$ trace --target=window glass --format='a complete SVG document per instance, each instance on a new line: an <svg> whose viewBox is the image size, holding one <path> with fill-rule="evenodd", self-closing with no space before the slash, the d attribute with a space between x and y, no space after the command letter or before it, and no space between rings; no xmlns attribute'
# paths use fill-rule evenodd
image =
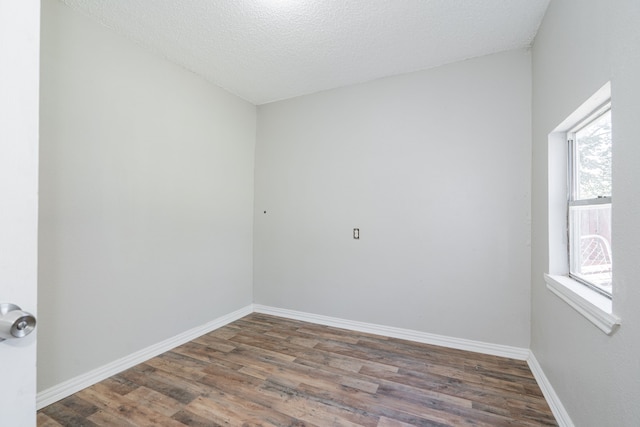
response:
<svg viewBox="0 0 640 427"><path fill-rule="evenodd" d="M572 242L571 259L571 271L573 275L595 286L610 295L612 288L611 226L611 204L604 204L600 205L570 206L570 234Z"/></svg>
<svg viewBox="0 0 640 427"><path fill-rule="evenodd" d="M612 184L611 175L611 162L612 158L611 151L612 142L611 137L611 111L609 110L580 130L575 133L576 153L576 169L577 189L576 200L592 199L600 197L611 197Z"/></svg>
<svg viewBox="0 0 640 427"><path fill-rule="evenodd" d="M570 134L569 168L570 188L568 213L569 251L569 271L571 276L607 296L611 296L612 290L611 218L612 182L611 175L612 153L611 110L607 109L596 116L584 126Z"/></svg>

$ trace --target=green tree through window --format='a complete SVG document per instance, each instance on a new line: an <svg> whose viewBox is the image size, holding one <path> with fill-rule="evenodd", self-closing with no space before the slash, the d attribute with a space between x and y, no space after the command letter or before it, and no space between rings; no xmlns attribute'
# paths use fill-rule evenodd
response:
<svg viewBox="0 0 640 427"><path fill-rule="evenodd" d="M612 161L611 114L610 110L575 133L576 149L578 160L577 181L578 185L576 199L581 200L602 197L611 197L612 187L611 171Z"/></svg>

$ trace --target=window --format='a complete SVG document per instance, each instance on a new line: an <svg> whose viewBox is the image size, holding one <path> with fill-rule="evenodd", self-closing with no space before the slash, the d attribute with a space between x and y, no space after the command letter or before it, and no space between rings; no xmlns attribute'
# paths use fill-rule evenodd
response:
<svg viewBox="0 0 640 427"><path fill-rule="evenodd" d="M612 225L611 209L612 203L612 136L611 83L606 83L555 128L548 136L548 227L549 271L544 276L547 288L606 334L611 334L621 325L621 319L614 314L615 286L613 280L611 231Z"/></svg>
<svg viewBox="0 0 640 427"><path fill-rule="evenodd" d="M610 298L612 293L611 219L612 187L611 170L612 156L611 109L609 101L593 112L567 133L568 141L568 213L567 217L569 268L569 276Z"/></svg>

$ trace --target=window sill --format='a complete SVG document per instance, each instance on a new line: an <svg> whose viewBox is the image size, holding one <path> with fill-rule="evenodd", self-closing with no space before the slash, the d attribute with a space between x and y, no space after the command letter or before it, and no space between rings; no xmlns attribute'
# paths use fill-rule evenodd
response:
<svg viewBox="0 0 640 427"><path fill-rule="evenodd" d="M547 288L556 295L568 304L606 334L609 335L620 325L621 321L618 317L612 314L612 301L567 276L545 274L544 276Z"/></svg>

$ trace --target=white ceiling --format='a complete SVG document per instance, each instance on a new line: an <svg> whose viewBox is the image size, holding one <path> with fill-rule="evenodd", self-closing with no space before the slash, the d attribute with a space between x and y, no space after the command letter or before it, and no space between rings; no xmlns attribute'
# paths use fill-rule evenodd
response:
<svg viewBox="0 0 640 427"><path fill-rule="evenodd" d="M66 4L90 16L107 26L256 105L388 76L425 69L464 59L527 46L531 44L550 0L107 0L63 0Z"/></svg>

